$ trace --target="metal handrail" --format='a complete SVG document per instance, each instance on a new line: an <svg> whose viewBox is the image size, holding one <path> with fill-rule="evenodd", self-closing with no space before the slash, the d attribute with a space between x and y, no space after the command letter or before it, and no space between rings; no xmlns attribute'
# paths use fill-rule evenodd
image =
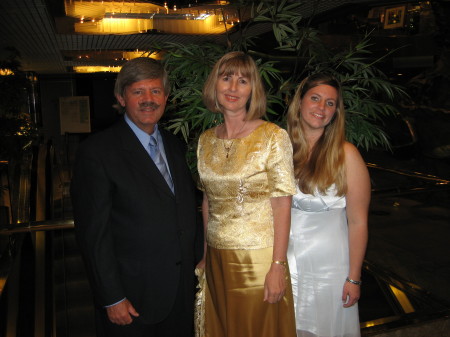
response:
<svg viewBox="0 0 450 337"><path fill-rule="evenodd" d="M376 164L372 163L366 163L367 167L370 168L381 170L387 172L394 173L399 175L411 177L425 180L432 181L438 184L450 185L450 180L445 179L432 175L419 172L413 172L405 170L397 169L392 169L380 166Z"/></svg>
<svg viewBox="0 0 450 337"><path fill-rule="evenodd" d="M74 228L74 223L73 219L68 219L64 220L56 220L36 221L20 224L12 225L8 228L0 230L0 235L9 235L17 233L31 232L42 231L47 231L63 229L67 229Z"/></svg>

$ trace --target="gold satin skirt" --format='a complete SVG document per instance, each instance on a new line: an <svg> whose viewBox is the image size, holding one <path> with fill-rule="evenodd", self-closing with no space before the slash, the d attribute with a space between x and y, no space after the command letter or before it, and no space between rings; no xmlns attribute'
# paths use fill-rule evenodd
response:
<svg viewBox="0 0 450 337"><path fill-rule="evenodd" d="M205 335L209 337L296 337L295 318L292 293L288 267L286 270L287 283L286 294L280 302L273 304L263 301L264 295L264 281L271 264L273 251L272 247L254 250L215 249L208 246L206 261Z"/></svg>

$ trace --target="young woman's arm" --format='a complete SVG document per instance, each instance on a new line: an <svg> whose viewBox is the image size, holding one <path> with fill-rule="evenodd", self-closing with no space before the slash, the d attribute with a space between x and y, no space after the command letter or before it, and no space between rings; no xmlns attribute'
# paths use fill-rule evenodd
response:
<svg viewBox="0 0 450 337"><path fill-rule="evenodd" d="M346 175L347 179L346 208L348 221L349 239L349 259L350 265L348 279L357 283L361 280L361 270L366 250L368 235L368 211L369 207L371 190L369 174L365 163L356 147L350 143L346 143L344 148L345 154ZM360 296L360 285L344 280L344 285L342 297L345 308L354 305L358 300Z"/></svg>

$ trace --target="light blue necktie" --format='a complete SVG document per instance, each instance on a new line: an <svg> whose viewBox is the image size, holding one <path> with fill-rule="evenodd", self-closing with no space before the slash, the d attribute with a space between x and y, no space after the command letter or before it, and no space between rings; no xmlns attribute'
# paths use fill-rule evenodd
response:
<svg viewBox="0 0 450 337"><path fill-rule="evenodd" d="M150 154L155 164L163 176L173 193L174 191L173 183L166 164L157 144L157 140L152 136L154 135L150 136L149 146Z"/></svg>

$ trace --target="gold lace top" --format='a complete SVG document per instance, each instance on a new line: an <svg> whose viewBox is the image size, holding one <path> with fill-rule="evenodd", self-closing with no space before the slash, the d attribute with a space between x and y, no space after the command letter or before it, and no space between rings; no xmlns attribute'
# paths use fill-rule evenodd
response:
<svg viewBox="0 0 450 337"><path fill-rule="evenodd" d="M264 122L246 137L232 140L225 140L217 137L215 127L206 131L200 136L197 152L198 162L198 170L200 177L200 187L207 195L209 206L207 233L206 239L209 246L219 249L259 249L273 246L273 217L270 198L292 195L296 192L293 170L291 142L285 130L272 123Z"/></svg>

